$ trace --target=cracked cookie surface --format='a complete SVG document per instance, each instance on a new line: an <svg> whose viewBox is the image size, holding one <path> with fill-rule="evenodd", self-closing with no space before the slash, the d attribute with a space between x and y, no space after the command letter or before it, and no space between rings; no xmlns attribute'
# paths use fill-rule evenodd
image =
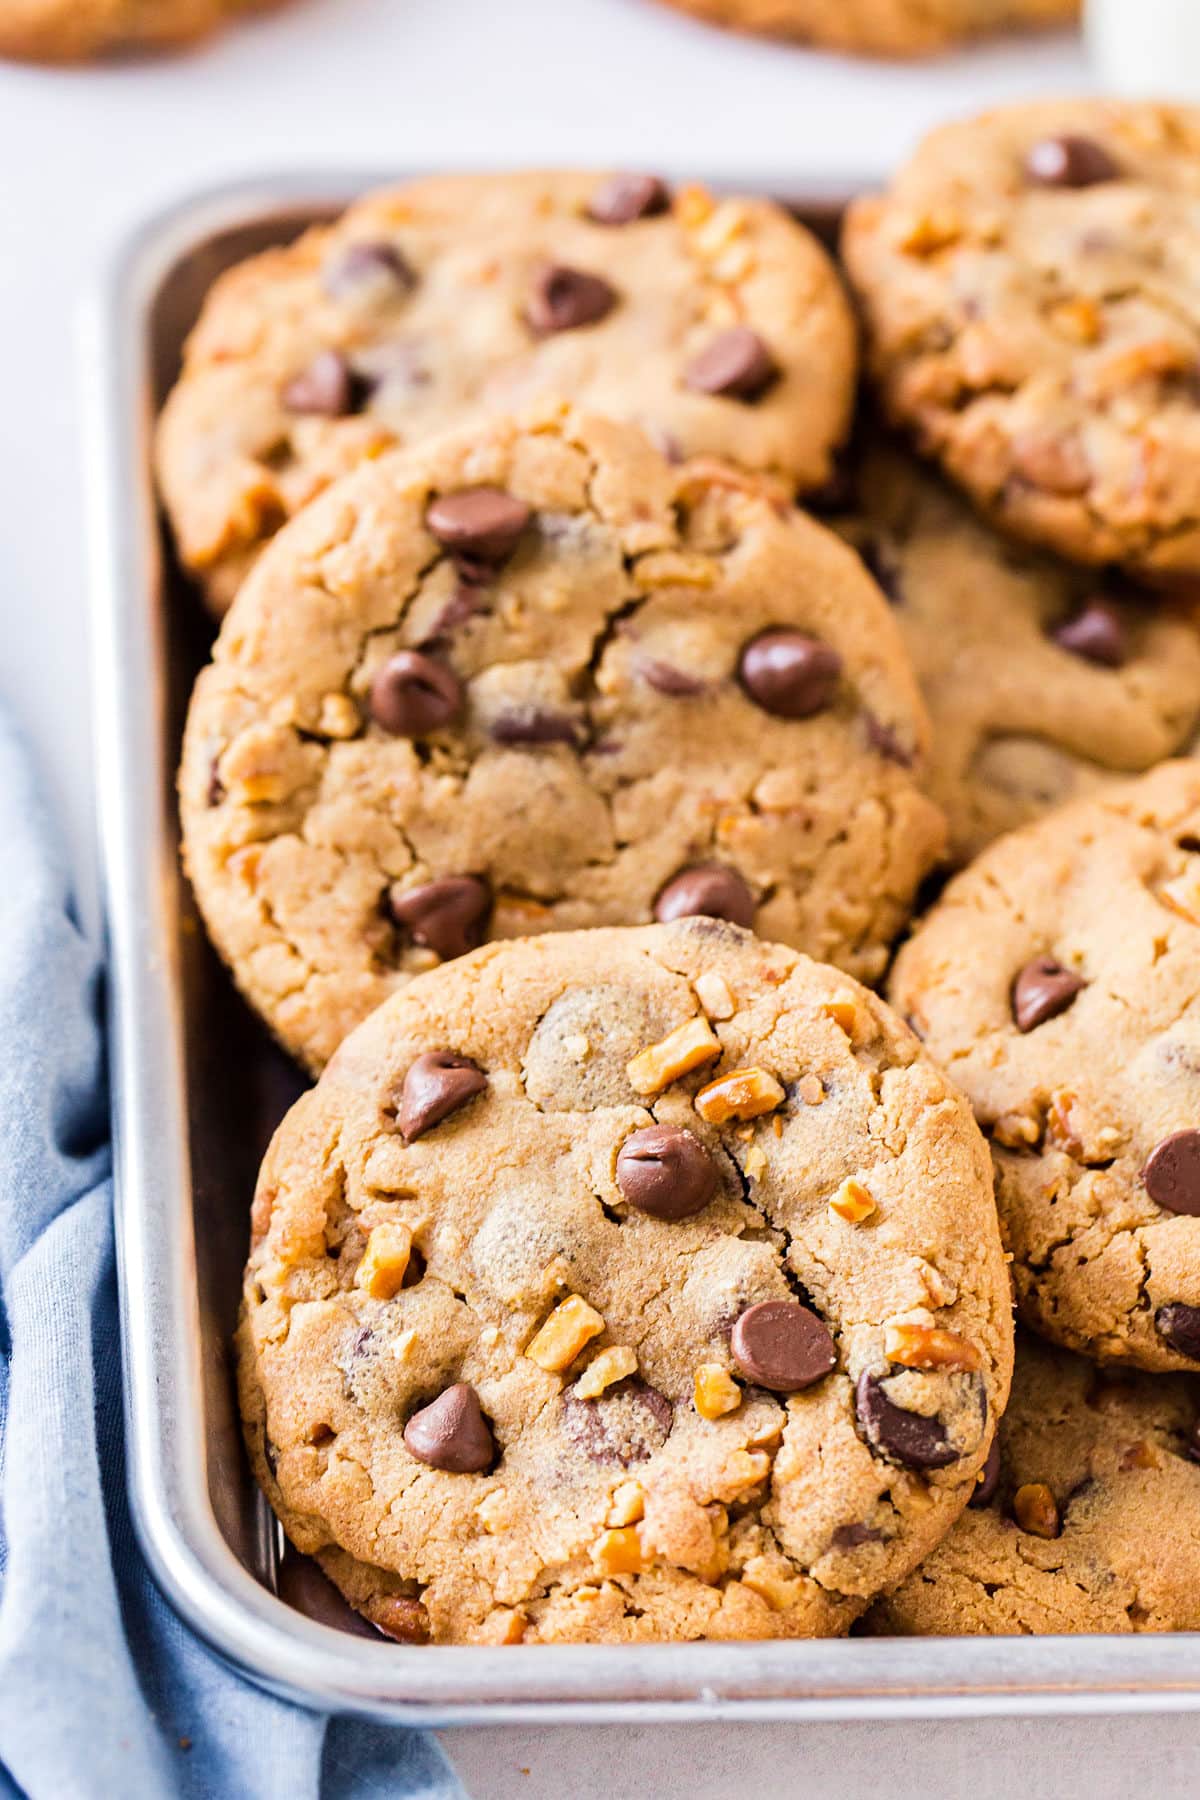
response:
<svg viewBox="0 0 1200 1800"><path fill-rule="evenodd" d="M256 1474L291 1537L380 1628L405 1641L516 1643L836 1634L941 1539L973 1489L1010 1381L1012 1324L985 1146L964 1103L885 1004L843 975L719 920L697 917L668 925L550 936L489 946L413 981L355 1032L279 1129L260 1173L239 1338L241 1403Z"/></svg>
<svg viewBox="0 0 1200 1800"><path fill-rule="evenodd" d="M235 15L264 9L278 0L0 0L0 56L44 62L73 62L165 48L204 36Z"/></svg>
<svg viewBox="0 0 1200 1800"><path fill-rule="evenodd" d="M992 1144L997 1200L1021 1312L1045 1336L1100 1360L1128 1360L1153 1371L1200 1367L1200 816L1200 763L1179 760L1094 799L1085 799L995 843L951 884L896 959L889 995L945 1072L964 1091Z"/></svg>
<svg viewBox="0 0 1200 1800"><path fill-rule="evenodd" d="M427 440L478 412L511 414L553 396L644 425L673 455L716 454L779 479L788 492L821 484L850 419L857 355L851 311L832 263L815 238L777 206L755 198L715 199L696 185L672 192L654 178L578 172L434 178L362 199L340 221L235 267L217 282L185 349L183 373L163 412L156 449L159 480L184 562L201 577L215 610L224 610L265 539L336 476L387 448Z"/></svg>
<svg viewBox="0 0 1200 1800"><path fill-rule="evenodd" d="M741 30L790 39L831 49L889 57L908 57L932 53L984 35L1064 24L1078 17L1080 0L670 0L671 4L707 20Z"/></svg>
<svg viewBox="0 0 1200 1800"><path fill-rule="evenodd" d="M997 1434L994 1465L947 1538L897 1590L870 1610L866 1628L886 1634L997 1635L1196 1630L1200 1625L1200 1438L1197 1432L1198 1383L1189 1377L1102 1372L1085 1360L1022 1335L1018 1337L1012 1392Z"/></svg>
<svg viewBox="0 0 1200 1800"><path fill-rule="evenodd" d="M951 859L965 862L994 838L1125 773L1137 774L1185 748L1200 712L1200 634L1193 613L1112 577L1081 570L1002 538L974 515L953 491L882 434L870 440L854 468L855 510L830 522L855 545L891 601L930 712L933 731L927 788L948 817Z"/></svg>
<svg viewBox="0 0 1200 1800"><path fill-rule="evenodd" d="M529 424L497 423L361 468L316 502L271 545L246 585L196 686L185 741L180 787L186 861L211 934L246 994L289 1048L315 1069L365 1014L414 974L489 937L715 912L871 979L879 975L920 880L942 847L943 817L918 788L928 725L894 619L855 555L829 531L765 498L748 478L713 465L670 466L633 427L556 412Z"/></svg>
<svg viewBox="0 0 1200 1800"><path fill-rule="evenodd" d="M1200 571L1200 414L1195 401L1200 347L1200 290L1194 276L1200 233L1200 111L1096 99L1022 105L942 128L926 139L883 196L862 198L849 211L843 253L865 311L872 367L891 413L1004 528L1086 563L1114 562L1153 577L1186 576Z"/></svg>

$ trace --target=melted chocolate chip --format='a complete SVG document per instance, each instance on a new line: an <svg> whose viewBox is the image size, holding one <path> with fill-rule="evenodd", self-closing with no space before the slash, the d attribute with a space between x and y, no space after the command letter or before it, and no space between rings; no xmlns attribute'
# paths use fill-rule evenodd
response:
<svg viewBox="0 0 1200 1800"><path fill-rule="evenodd" d="M473 1060L445 1051L434 1051L419 1055L406 1072L396 1110L396 1123L406 1143L414 1141L462 1107L487 1086L487 1077Z"/></svg>
<svg viewBox="0 0 1200 1800"><path fill-rule="evenodd" d="M1001 1472L1001 1457L999 1439L997 1434L993 1439L986 1460L968 1504L972 1508L981 1508L989 1504L996 1494L999 1485Z"/></svg>
<svg viewBox="0 0 1200 1800"><path fill-rule="evenodd" d="M882 1541L883 1534L877 1529L862 1523L851 1523L836 1527L831 1542L833 1548L842 1551L848 1551L869 1543Z"/></svg>
<svg viewBox="0 0 1200 1800"><path fill-rule="evenodd" d="M702 679L659 659L639 658L636 663L636 671L646 683L658 692L672 698L693 697L706 691L707 683Z"/></svg>
<svg viewBox="0 0 1200 1800"><path fill-rule="evenodd" d="M1175 1214L1200 1217L1200 1130L1189 1128L1173 1133L1159 1143L1151 1153L1142 1171L1142 1180L1151 1199L1160 1207Z"/></svg>
<svg viewBox="0 0 1200 1800"><path fill-rule="evenodd" d="M752 700L770 714L790 719L804 719L826 709L833 700L842 666L841 655L821 641L795 630L776 629L762 633L744 647L739 663L739 681Z"/></svg>
<svg viewBox="0 0 1200 1800"><path fill-rule="evenodd" d="M883 1377L865 1370L858 1379L855 1392L856 1412L870 1448L902 1466L916 1470L945 1467L958 1459L958 1453L949 1442L945 1426L938 1418L910 1412L895 1405L882 1390Z"/></svg>
<svg viewBox="0 0 1200 1800"><path fill-rule="evenodd" d="M1084 980L1049 956L1041 956L1032 960L1021 969L1013 983L1011 1001L1013 1017L1019 1031L1025 1034L1066 1011L1086 985Z"/></svg>
<svg viewBox="0 0 1200 1800"><path fill-rule="evenodd" d="M664 181L652 175L626 173L615 175L604 182L594 191L587 207L588 217L594 222L606 225L623 225L665 212L670 204L670 192Z"/></svg>
<svg viewBox="0 0 1200 1800"><path fill-rule="evenodd" d="M316 415L334 418L348 415L358 410L365 398L364 386L358 381L345 358L335 351L327 350L317 354L307 368L290 380L282 391L282 400L285 407L294 413Z"/></svg>
<svg viewBox="0 0 1200 1800"><path fill-rule="evenodd" d="M530 707L500 715L490 726L489 733L494 741L506 745L543 745L559 743L576 746L579 740L579 729L575 720L568 715L548 708Z"/></svg>
<svg viewBox="0 0 1200 1800"><path fill-rule="evenodd" d="M382 729L394 736L418 737L448 724L461 712L464 690L456 675L443 663L421 652L404 649L391 657L376 674L370 687L369 706L371 716Z"/></svg>
<svg viewBox="0 0 1200 1800"><path fill-rule="evenodd" d="M526 307L526 317L531 328L540 335L549 335L598 323L611 311L617 300L616 290L605 280L596 274L563 265L551 265L541 271L535 279Z"/></svg>
<svg viewBox="0 0 1200 1800"><path fill-rule="evenodd" d="M837 1355L833 1340L824 1322L811 1309L792 1299L757 1303L741 1314L735 1322L730 1337L730 1352L740 1371L753 1382L772 1391L788 1393L799 1391L822 1379L836 1367Z"/></svg>
<svg viewBox="0 0 1200 1800"><path fill-rule="evenodd" d="M1200 1307L1179 1303L1170 1303L1159 1308L1155 1315L1155 1325L1159 1335L1171 1348L1188 1359L1200 1362Z"/></svg>
<svg viewBox="0 0 1200 1800"><path fill-rule="evenodd" d="M598 1400L580 1400L571 1389L562 1396L560 1420L565 1437L591 1460L601 1465L626 1467L649 1458L665 1443L674 1423L674 1406L666 1396L634 1375L610 1386Z"/></svg>
<svg viewBox="0 0 1200 1800"><path fill-rule="evenodd" d="M684 384L693 391L749 402L760 399L779 377L778 367L764 341L755 331L745 326L733 326L719 333L688 363L684 371Z"/></svg>
<svg viewBox="0 0 1200 1800"><path fill-rule="evenodd" d="M655 902L654 918L661 923L698 915L722 919L747 929L752 926L756 908L754 895L736 870L718 864L699 864L681 871L660 890Z"/></svg>
<svg viewBox="0 0 1200 1800"><path fill-rule="evenodd" d="M680 1127L656 1125L633 1132L622 1144L616 1163L616 1180L627 1201L637 1209L658 1219L676 1221L695 1214L705 1207L717 1189L717 1170L707 1150L692 1133Z"/></svg>
<svg viewBox="0 0 1200 1800"><path fill-rule="evenodd" d="M894 729L868 711L864 714L867 739L870 747L886 760L905 768L912 768L915 760L913 754L903 745Z"/></svg>
<svg viewBox="0 0 1200 1800"><path fill-rule="evenodd" d="M484 574L504 562L514 551L532 516L528 504L496 487L481 486L440 496L427 506L425 525L435 540L460 557L485 566Z"/></svg>
<svg viewBox="0 0 1200 1800"><path fill-rule="evenodd" d="M396 923L407 929L416 944L431 949L444 959L457 957L476 947L482 940L491 906L491 896L486 883L477 877L464 875L445 877L405 890L395 883L388 892L388 908Z"/></svg>
<svg viewBox="0 0 1200 1800"><path fill-rule="evenodd" d="M403 1432L405 1444L418 1460L440 1470L457 1473L479 1473L491 1468L496 1456L496 1447L490 1426L483 1413L476 1390L467 1383L457 1383L444 1391L436 1400L410 1417Z"/></svg>
<svg viewBox="0 0 1200 1800"><path fill-rule="evenodd" d="M209 777L206 793L206 801L209 808L214 808L222 803L226 796L226 789L222 780L219 767L220 760L219 756L214 756L211 761L209 771Z"/></svg>
<svg viewBox="0 0 1200 1800"><path fill-rule="evenodd" d="M416 273L398 248L387 241L360 241L346 246L327 262L320 277L326 294L335 299L388 299L410 292L417 284Z"/></svg>
<svg viewBox="0 0 1200 1800"><path fill-rule="evenodd" d="M1025 171L1028 178L1037 185L1054 187L1081 188L1121 178L1120 167L1104 147L1091 138L1075 134L1063 134L1042 139L1032 145L1025 158Z"/></svg>
<svg viewBox="0 0 1200 1800"><path fill-rule="evenodd" d="M1109 602L1101 598L1091 598L1078 611L1051 631L1052 639L1063 649L1087 661L1108 668L1120 668L1127 659L1128 648L1125 630L1119 611Z"/></svg>

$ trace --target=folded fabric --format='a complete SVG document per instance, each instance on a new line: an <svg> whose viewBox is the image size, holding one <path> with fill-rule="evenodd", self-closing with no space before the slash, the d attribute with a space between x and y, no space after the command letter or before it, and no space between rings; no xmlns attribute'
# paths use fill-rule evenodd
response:
<svg viewBox="0 0 1200 1800"><path fill-rule="evenodd" d="M176 1619L151 1582L134 1540L126 1500L107 1103L101 1023L103 969L72 917L64 867L44 805L9 721L0 713L0 1045L0 1651L0 1791L47 1800L150 1800L176 1796L342 1800L368 1795L451 1797L463 1792L435 1744L423 1733L315 1714L268 1696L224 1666Z"/></svg>

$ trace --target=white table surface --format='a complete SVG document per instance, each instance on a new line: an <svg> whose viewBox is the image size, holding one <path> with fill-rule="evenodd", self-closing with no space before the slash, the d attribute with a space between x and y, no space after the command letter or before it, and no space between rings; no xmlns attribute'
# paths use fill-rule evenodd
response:
<svg viewBox="0 0 1200 1800"><path fill-rule="evenodd" d="M111 244L149 209L224 178L292 167L485 166L524 162L608 163L815 179L880 172L940 116L1033 92L1076 91L1089 83L1079 51L1063 42L981 52L916 70L856 64L722 36L641 0L305 0L174 62L66 74L0 67L0 697L15 707L38 751L67 828L86 918L96 918L85 608L87 574L74 326L81 298ZM846 1726L453 1731L444 1737L473 1795L493 1800L758 1795L884 1795L893 1800L1026 1795L1085 1800L1183 1792L1200 1771L1200 1718Z"/></svg>

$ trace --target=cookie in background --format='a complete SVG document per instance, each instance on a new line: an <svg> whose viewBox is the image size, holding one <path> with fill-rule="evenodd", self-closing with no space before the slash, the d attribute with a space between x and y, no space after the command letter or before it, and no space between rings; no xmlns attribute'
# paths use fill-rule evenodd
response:
<svg viewBox="0 0 1200 1800"><path fill-rule="evenodd" d="M853 507L827 520L854 544L891 603L929 709L933 730L927 787L948 818L950 860L966 862L994 838L1122 775L1135 775L1189 747L1200 713L1200 616L1195 608L1108 573L1075 567L1001 536L903 446L867 423L849 481Z"/></svg>
<svg viewBox="0 0 1200 1800"><path fill-rule="evenodd" d="M841 248L864 314L870 370L886 410L1003 529L1087 565L1116 564L1145 579L1175 581L1200 574L1200 410L1196 403L1200 238L1200 111L1099 98L1018 105L940 128L929 135L883 194L861 197L848 211Z"/></svg>
<svg viewBox="0 0 1200 1800"><path fill-rule="evenodd" d="M921 881L943 851L944 817L920 788L928 747L928 721L895 618L857 556L831 532L726 464L668 462L636 427L557 407L514 421L489 421L362 466L302 511L264 552L231 610L191 701L180 781L185 858L208 929L245 993L290 1050L317 1070L356 1023L411 977L488 939L701 914L727 919L873 980L881 976Z"/></svg>
<svg viewBox="0 0 1200 1800"><path fill-rule="evenodd" d="M775 479L784 495L823 484L851 419L857 359L856 334L839 276L817 240L780 207L763 198L714 196L695 184L673 191L653 176L587 173L513 173L432 178L363 198L332 225L236 266L216 283L185 348L183 370L159 425L156 470L182 562L200 579L213 610L223 612L262 546L279 526L338 475L389 448L423 441L481 412L507 415L549 396L642 424L670 457L715 454Z"/></svg>
<svg viewBox="0 0 1200 1800"><path fill-rule="evenodd" d="M992 1147L998 1208L1021 1317L1049 1339L1103 1362L1129 1362L1151 1371L1200 1371L1200 760L1182 760L1063 809L995 843L952 882L897 956L888 990L893 1004L968 1099Z"/></svg>
<svg viewBox="0 0 1200 1800"><path fill-rule="evenodd" d="M239 15L268 9L282 0L149 0L51 0L0 0L0 57L51 63L72 63L104 58L127 57L179 47L206 36Z"/></svg>
<svg viewBox="0 0 1200 1800"><path fill-rule="evenodd" d="M865 1630L883 1634L957 1636L1194 1631L1200 1628L1200 1387L1193 1378L1109 1370L1019 1333L1012 1391L983 1477L966 1511L937 1550L866 1617Z"/></svg>
<svg viewBox="0 0 1200 1800"><path fill-rule="evenodd" d="M1069 25L1079 18L1080 0L671 0L672 4L711 23L828 49L879 57L914 58L938 53L986 36Z"/></svg>

